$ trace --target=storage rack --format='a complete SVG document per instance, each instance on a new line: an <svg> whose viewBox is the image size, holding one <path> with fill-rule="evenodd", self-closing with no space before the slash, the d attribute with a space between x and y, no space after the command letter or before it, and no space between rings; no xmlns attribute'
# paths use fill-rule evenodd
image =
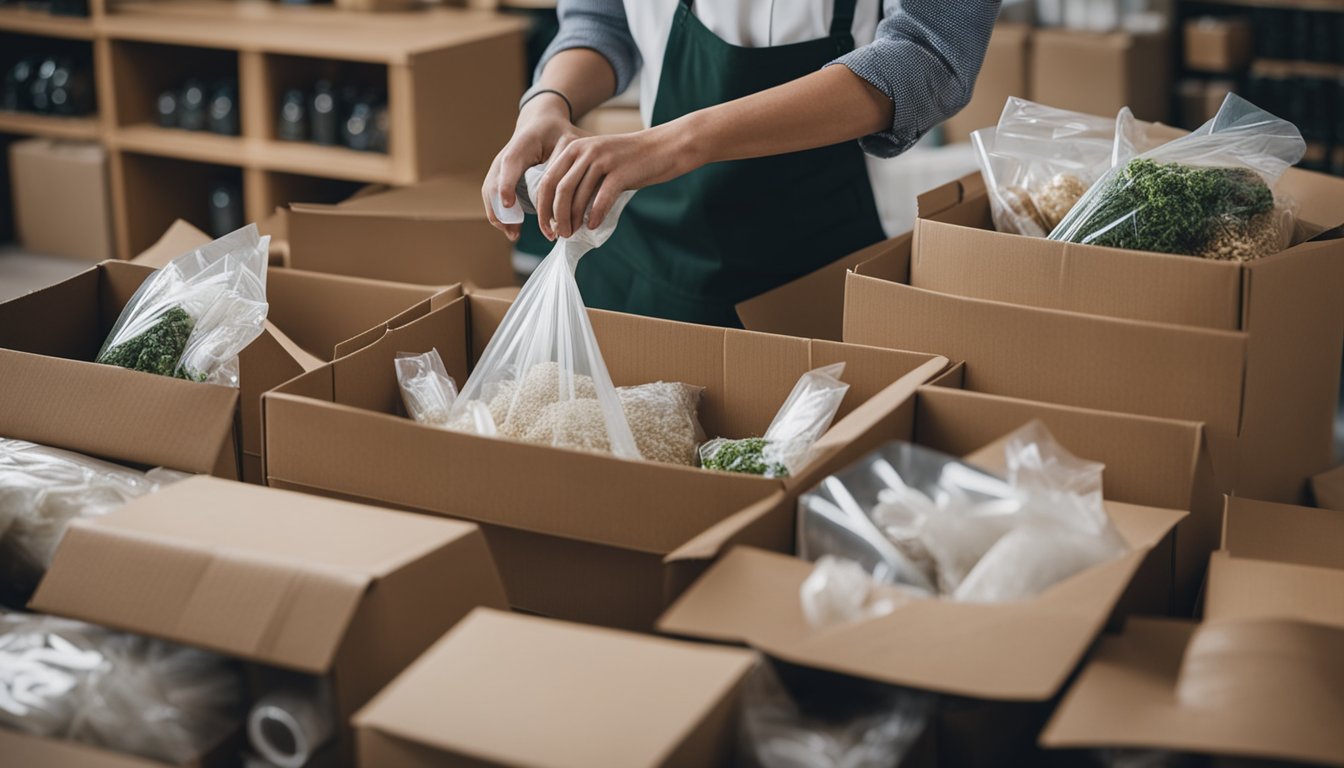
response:
<svg viewBox="0 0 1344 768"><path fill-rule="evenodd" d="M524 81L523 40L526 20L485 10L436 9L401 13L359 13L326 6L283 6L245 0L139 0L109 4L94 0L89 18L55 17L13 6L0 6L0 34L60 39L91 47L98 110L93 117L69 118L0 111L0 134L98 140L108 151L116 254L125 259L149 246L176 217L205 226L205 185L220 176L239 179L246 220L259 221L290 200L335 201L365 183L406 184L443 172L481 171L507 138ZM285 88L310 85L318 76L381 86L388 95L390 135L386 154L277 139L277 106ZM237 77L241 135L226 136L161 127L154 122L153 105L159 91L197 73Z"/></svg>

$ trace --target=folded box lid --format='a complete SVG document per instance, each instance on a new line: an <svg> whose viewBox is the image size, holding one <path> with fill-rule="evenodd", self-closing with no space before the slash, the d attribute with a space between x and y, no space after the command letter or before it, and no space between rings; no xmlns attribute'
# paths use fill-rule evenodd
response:
<svg viewBox="0 0 1344 768"><path fill-rule="evenodd" d="M328 670L360 602L372 583L477 530L473 525L198 476L142 497L106 516L76 521L68 530L31 604L33 609L201 647L243 658L318 674Z"/></svg>
<svg viewBox="0 0 1344 768"><path fill-rule="evenodd" d="M662 766L689 741L703 736L699 727L735 691L755 662L754 654L738 649L714 647L477 608L353 718L356 726L489 764L587 768L591 766Z"/></svg>
<svg viewBox="0 0 1344 768"><path fill-rule="evenodd" d="M717 563L660 618L658 629L679 635L746 643L784 661L888 683L978 698L1004 700L1046 700L1055 694L1102 627L1150 548L1160 542L1186 512L1107 502L1108 513L1133 549L1119 558L1094 567L1058 583L1032 600L995 604L975 604L917 597L896 587L884 590L900 606L889 615L821 630L812 629L803 615L799 589L814 565L794 557L747 548L735 549Z"/></svg>
<svg viewBox="0 0 1344 768"><path fill-rule="evenodd" d="M1344 630L1294 621L1224 621L1199 624L1179 620L1132 619L1120 636L1103 638L1042 734L1041 744L1059 748L1123 747L1344 765L1344 699L1338 695L1344 688Z"/></svg>
<svg viewBox="0 0 1344 768"><path fill-rule="evenodd" d="M486 217L481 200L479 179L460 176L443 176L405 187L371 190L335 205L297 203L291 204L291 210L303 212L342 214L349 213L415 219L464 219L485 221Z"/></svg>

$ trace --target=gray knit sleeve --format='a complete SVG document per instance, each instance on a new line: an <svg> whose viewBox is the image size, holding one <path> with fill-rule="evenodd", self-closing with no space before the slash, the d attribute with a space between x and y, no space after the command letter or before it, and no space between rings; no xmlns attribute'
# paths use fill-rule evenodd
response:
<svg viewBox="0 0 1344 768"><path fill-rule="evenodd" d="M557 7L560 31L544 52L534 74L535 82L552 56L562 51L577 48L591 49L603 56L613 68L617 81L616 94L623 93L640 67L640 54L629 28L622 0L559 0Z"/></svg>
<svg viewBox="0 0 1344 768"><path fill-rule="evenodd" d="M863 150L878 157L892 157L910 148L924 133L958 112L969 101L1000 6L999 0L885 0L885 17L878 27L875 40L830 63L843 65L887 95L894 103L893 122L889 129L860 139Z"/></svg>

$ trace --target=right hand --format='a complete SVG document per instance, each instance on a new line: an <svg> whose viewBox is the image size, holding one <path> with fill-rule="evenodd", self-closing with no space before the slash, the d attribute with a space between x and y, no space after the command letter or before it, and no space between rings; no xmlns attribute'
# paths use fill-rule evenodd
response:
<svg viewBox="0 0 1344 768"><path fill-rule="evenodd" d="M589 135L570 122L566 103L554 94L541 94L527 103L519 115L513 136L493 161L482 186L482 195L487 217L492 225L506 234L510 241L517 241L522 225L507 225L500 222L495 215L491 201L492 196L497 192L504 206L509 207L516 203L516 185L528 168L544 162L556 152L562 150L570 141Z"/></svg>

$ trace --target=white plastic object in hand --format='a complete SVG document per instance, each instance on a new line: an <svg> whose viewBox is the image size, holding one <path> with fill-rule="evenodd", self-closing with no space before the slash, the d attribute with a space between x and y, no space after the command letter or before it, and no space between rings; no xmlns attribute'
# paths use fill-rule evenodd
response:
<svg viewBox="0 0 1344 768"><path fill-rule="evenodd" d="M314 690L279 688L263 696L252 709L248 718L248 737L253 748L265 759L279 768L302 768L334 734L335 722L324 696L325 687L319 686Z"/></svg>
<svg viewBox="0 0 1344 768"><path fill-rule="evenodd" d="M524 213L523 208L517 200L510 206L505 206L498 191L492 192L491 202L494 213L497 219L502 223L507 225L520 224L524 221Z"/></svg>

